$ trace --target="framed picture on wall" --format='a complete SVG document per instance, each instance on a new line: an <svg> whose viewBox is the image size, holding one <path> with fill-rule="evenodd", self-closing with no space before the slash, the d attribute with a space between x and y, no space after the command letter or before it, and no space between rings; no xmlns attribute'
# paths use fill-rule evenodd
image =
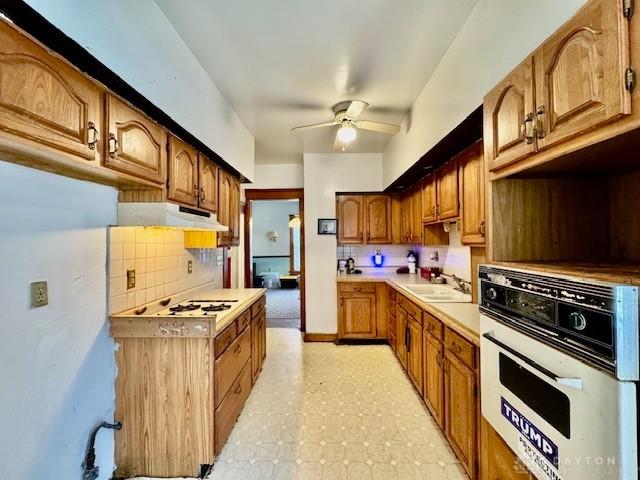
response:
<svg viewBox="0 0 640 480"><path fill-rule="evenodd" d="M318 235L337 235L337 219L318 219Z"/></svg>

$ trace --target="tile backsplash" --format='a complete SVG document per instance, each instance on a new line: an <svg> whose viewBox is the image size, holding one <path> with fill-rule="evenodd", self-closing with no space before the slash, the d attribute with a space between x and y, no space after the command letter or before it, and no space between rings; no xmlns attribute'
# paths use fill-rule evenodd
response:
<svg viewBox="0 0 640 480"><path fill-rule="evenodd" d="M406 257L409 250L417 251L417 247L413 247L405 245L342 245L337 247L337 259L345 259L352 257L355 261L355 265L359 268L374 267L372 258L375 254L375 250L379 250L384 257L383 267L398 267L407 265Z"/></svg>
<svg viewBox="0 0 640 480"><path fill-rule="evenodd" d="M151 227L109 227L109 258L108 262L109 288L108 293L110 314L117 313L205 283L215 282L222 287L222 265L221 261L222 249L184 249L184 232L179 230ZM135 287L127 290L127 270L135 269ZM192 273L188 273L188 261L192 261Z"/></svg>

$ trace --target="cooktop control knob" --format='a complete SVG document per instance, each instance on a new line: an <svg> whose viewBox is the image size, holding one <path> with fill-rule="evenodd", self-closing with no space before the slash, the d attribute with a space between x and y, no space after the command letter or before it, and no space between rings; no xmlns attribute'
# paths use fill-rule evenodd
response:
<svg viewBox="0 0 640 480"><path fill-rule="evenodd" d="M491 300L495 300L497 297L497 291L494 289L496 288L489 288L486 292L486 296Z"/></svg>
<svg viewBox="0 0 640 480"><path fill-rule="evenodd" d="M571 327L576 330L581 331L585 329L587 324L586 318L582 313L578 312L572 312L569 316Z"/></svg>

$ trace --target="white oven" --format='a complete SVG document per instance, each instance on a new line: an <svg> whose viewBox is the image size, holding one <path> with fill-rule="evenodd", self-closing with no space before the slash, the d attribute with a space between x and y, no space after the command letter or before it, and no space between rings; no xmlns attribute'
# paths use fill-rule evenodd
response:
<svg viewBox="0 0 640 480"><path fill-rule="evenodd" d="M486 419L538 479L589 480L638 480L637 402L636 387L638 360L637 289L633 287L618 288L614 286L581 284L573 280L545 277L521 271L483 266L480 273L481 293L481 379L482 413ZM623 326L618 325L621 313L615 306L633 310ZM620 359L635 354L635 373L628 358ZM618 379L617 371L626 377L635 376L631 381Z"/></svg>

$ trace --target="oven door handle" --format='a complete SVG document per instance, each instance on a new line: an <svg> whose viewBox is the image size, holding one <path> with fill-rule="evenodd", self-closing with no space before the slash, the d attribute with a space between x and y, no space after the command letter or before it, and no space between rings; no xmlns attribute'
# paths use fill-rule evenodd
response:
<svg viewBox="0 0 640 480"><path fill-rule="evenodd" d="M579 390L582 390L583 383L581 378L561 377L557 375L548 369L531 360L521 353L497 339L493 336L492 332L483 333L483 337L522 361L543 375L551 379L558 384Z"/></svg>

